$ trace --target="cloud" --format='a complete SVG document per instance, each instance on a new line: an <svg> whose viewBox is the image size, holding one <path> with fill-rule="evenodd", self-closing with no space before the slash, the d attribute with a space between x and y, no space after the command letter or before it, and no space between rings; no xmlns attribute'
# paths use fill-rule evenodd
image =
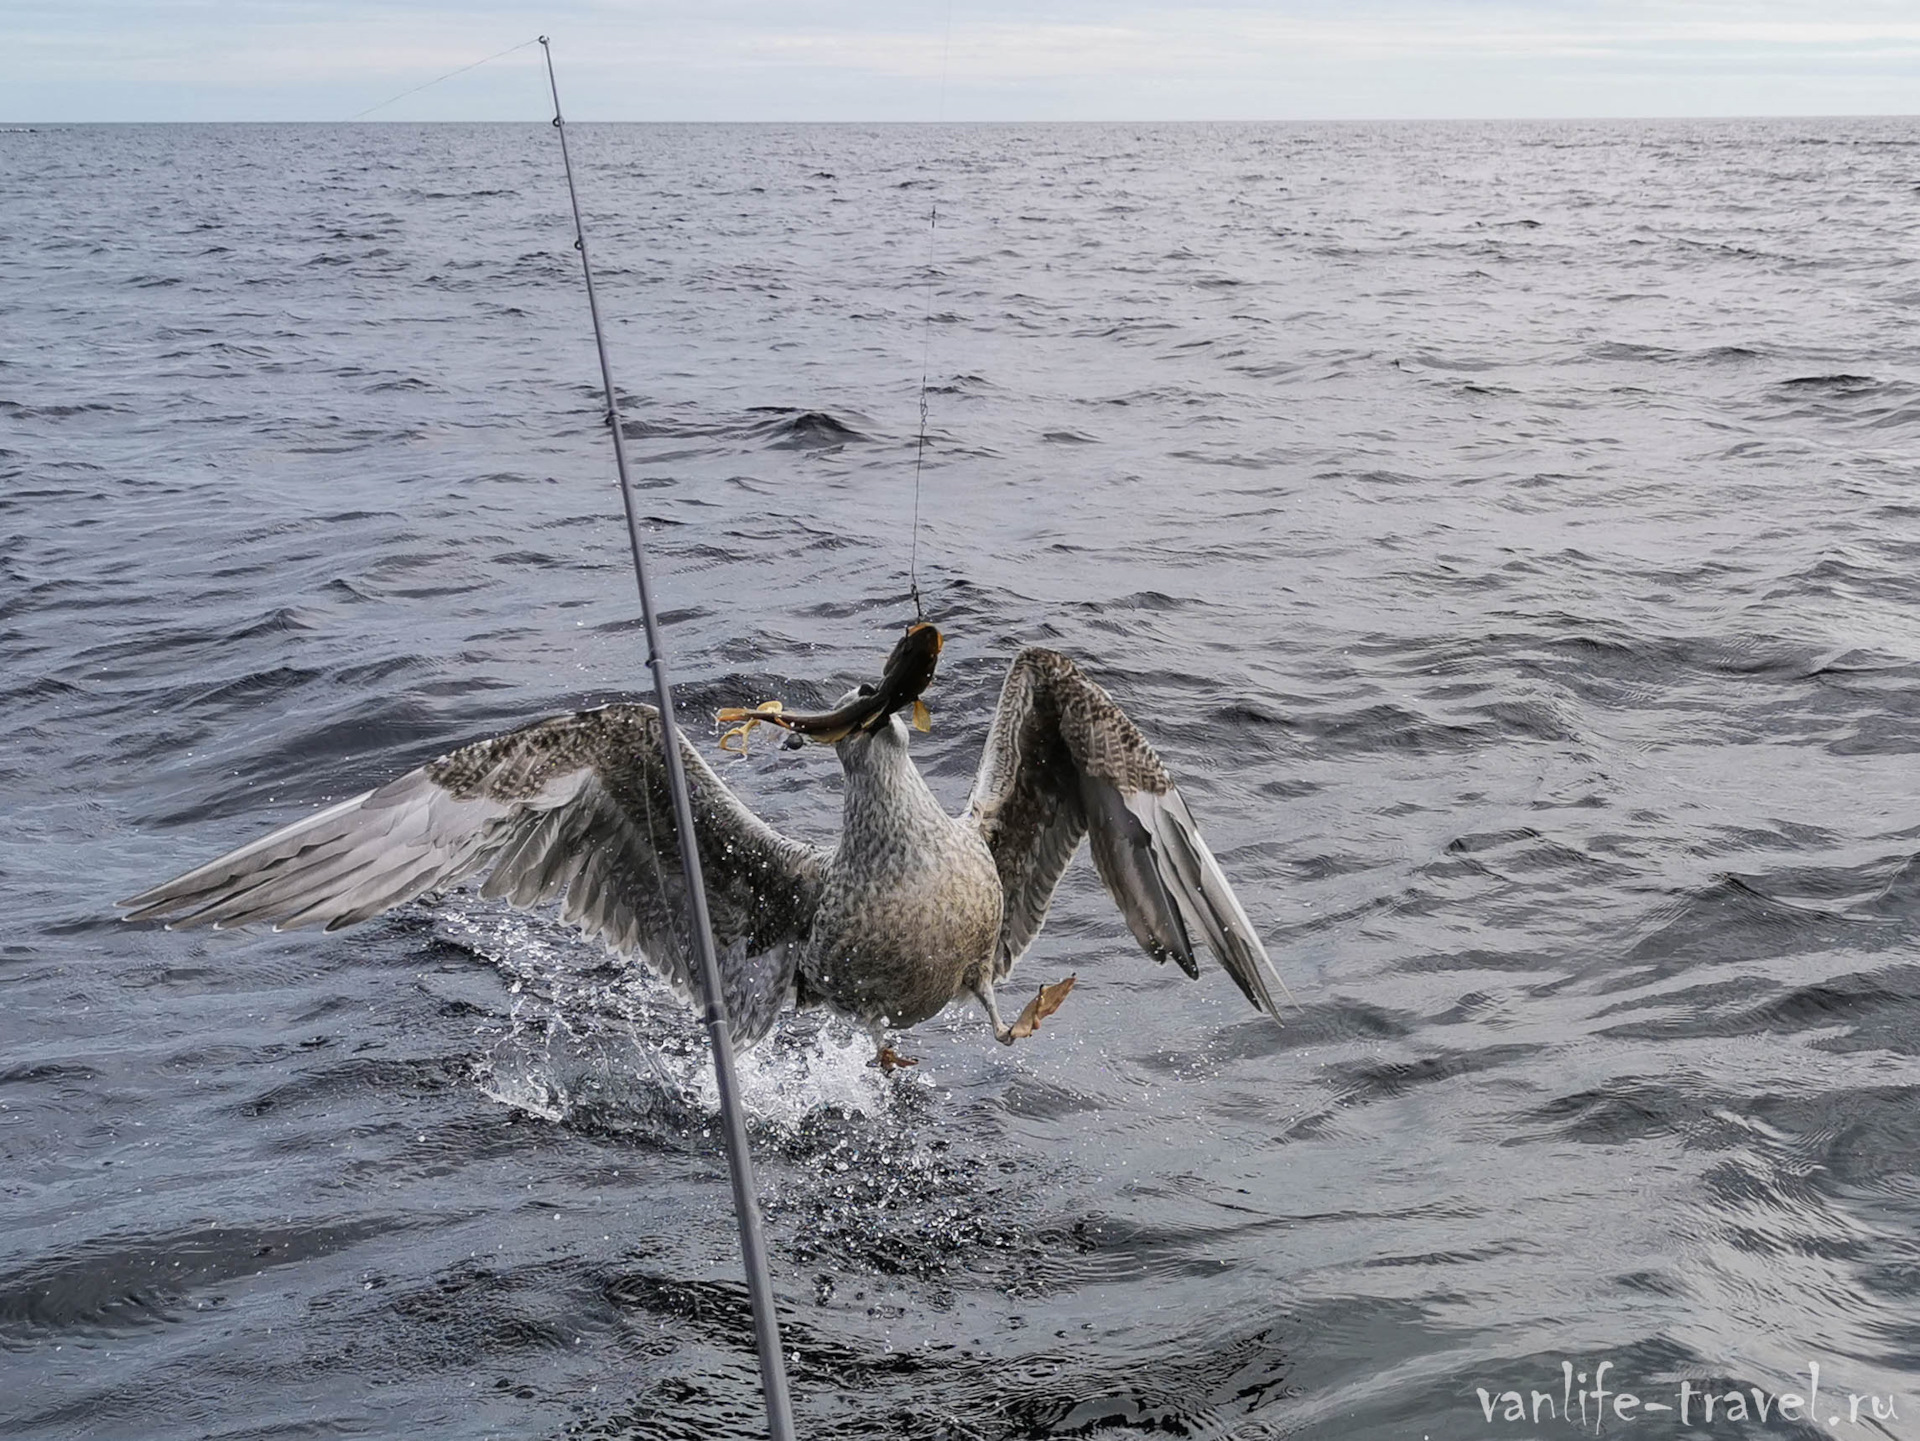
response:
<svg viewBox="0 0 1920 1441"><path fill-rule="evenodd" d="M602 119L1297 118L1352 116L1912 110L1920 73L1920 15L1888 0L1831 0L1825 5L1618 0L1297 0L1180 6L1061 0L1038 4L840 0L805 6L738 0L695 6L639 0L561 0L542 14L553 30L573 113ZM325 4L304 0L81 0L0 21L0 119L339 118L529 36L526 10L499 0L453 6L434 0ZM537 50L410 96L393 118L538 118Z"/></svg>

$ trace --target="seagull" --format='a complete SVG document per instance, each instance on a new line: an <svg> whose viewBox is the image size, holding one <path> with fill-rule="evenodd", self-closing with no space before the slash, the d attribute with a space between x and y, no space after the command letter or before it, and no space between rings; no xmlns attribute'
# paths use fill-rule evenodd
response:
<svg viewBox="0 0 1920 1441"><path fill-rule="evenodd" d="M1060 878L1086 836L1098 874L1146 954L1197 978L1196 935L1253 1005L1277 1021L1284 985L1159 756L1115 701L1067 656L1037 646L1021 650L1006 676L967 808L957 819L945 813L909 756L907 716L926 729L924 701L944 638L924 622L902 635L877 685L860 685L826 713L784 712L777 702L718 715L743 722L735 737L764 722L789 732L788 745L832 744L846 778L842 835L832 851L778 833L743 804L683 738L681 744L731 1033L742 1047L764 1038L785 1006L824 1005L867 1028L883 1072L916 1063L893 1049L888 1035L931 1018L956 1000L976 999L999 1042L1027 1038L1063 1001L1075 978L1045 986L1011 1025L1002 1018L996 990L1038 936ZM255 923L336 930L484 873L479 894L529 908L560 902L561 917L623 958L638 958L689 1004L698 991L657 709L632 701L553 717L460 748L120 903L128 920L220 928Z"/></svg>

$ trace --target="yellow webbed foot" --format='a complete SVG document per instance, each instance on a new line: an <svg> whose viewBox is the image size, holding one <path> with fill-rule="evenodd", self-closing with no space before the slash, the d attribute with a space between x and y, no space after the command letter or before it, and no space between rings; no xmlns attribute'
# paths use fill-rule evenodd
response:
<svg viewBox="0 0 1920 1441"><path fill-rule="evenodd" d="M1039 1029L1041 1020L1054 1014L1075 984L1077 976L1071 975L1060 982L1042 986L1037 996L1028 1003L1012 1026L1008 1028L1008 1040L1027 1038Z"/></svg>
<svg viewBox="0 0 1920 1441"><path fill-rule="evenodd" d="M919 1063L919 1058L899 1055L890 1044L884 1044L879 1049L873 1064L879 1067L883 1074L890 1075L896 1070L914 1066Z"/></svg>

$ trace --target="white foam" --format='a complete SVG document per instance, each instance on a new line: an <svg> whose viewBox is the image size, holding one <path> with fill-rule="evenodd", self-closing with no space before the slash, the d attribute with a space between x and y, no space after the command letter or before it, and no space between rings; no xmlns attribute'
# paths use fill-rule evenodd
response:
<svg viewBox="0 0 1920 1441"><path fill-rule="evenodd" d="M616 969L605 951L550 919L458 895L435 911L436 934L495 968L509 984L508 1012L481 1030L494 1032L487 1055L475 1068L481 1089L496 1100L543 1119L620 1130L701 1125L718 1115L717 1089L705 1027L642 963ZM887 1110L894 1084L870 1065L871 1042L854 1028L818 1015L786 1016L775 1033L737 1058L742 1102L753 1123L791 1133L811 1114L830 1109L877 1114Z"/></svg>

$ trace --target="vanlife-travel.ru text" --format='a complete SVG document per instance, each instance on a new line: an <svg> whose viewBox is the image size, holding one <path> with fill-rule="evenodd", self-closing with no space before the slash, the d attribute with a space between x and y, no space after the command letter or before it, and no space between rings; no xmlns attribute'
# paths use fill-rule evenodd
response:
<svg viewBox="0 0 1920 1441"><path fill-rule="evenodd" d="M1487 1422L1512 1422L1536 1426L1552 1419L1598 1432L1602 1424L1668 1420L1683 1426L1710 1426L1718 1422L1801 1423L1870 1427L1884 1435L1886 1423L1898 1419L1893 1396L1831 1391L1822 1398L1819 1363L1808 1364L1805 1393L1682 1381L1676 1389L1637 1394L1608 1379L1614 1363L1602 1360L1590 1374L1563 1360L1561 1386L1555 1391L1474 1388Z"/></svg>

